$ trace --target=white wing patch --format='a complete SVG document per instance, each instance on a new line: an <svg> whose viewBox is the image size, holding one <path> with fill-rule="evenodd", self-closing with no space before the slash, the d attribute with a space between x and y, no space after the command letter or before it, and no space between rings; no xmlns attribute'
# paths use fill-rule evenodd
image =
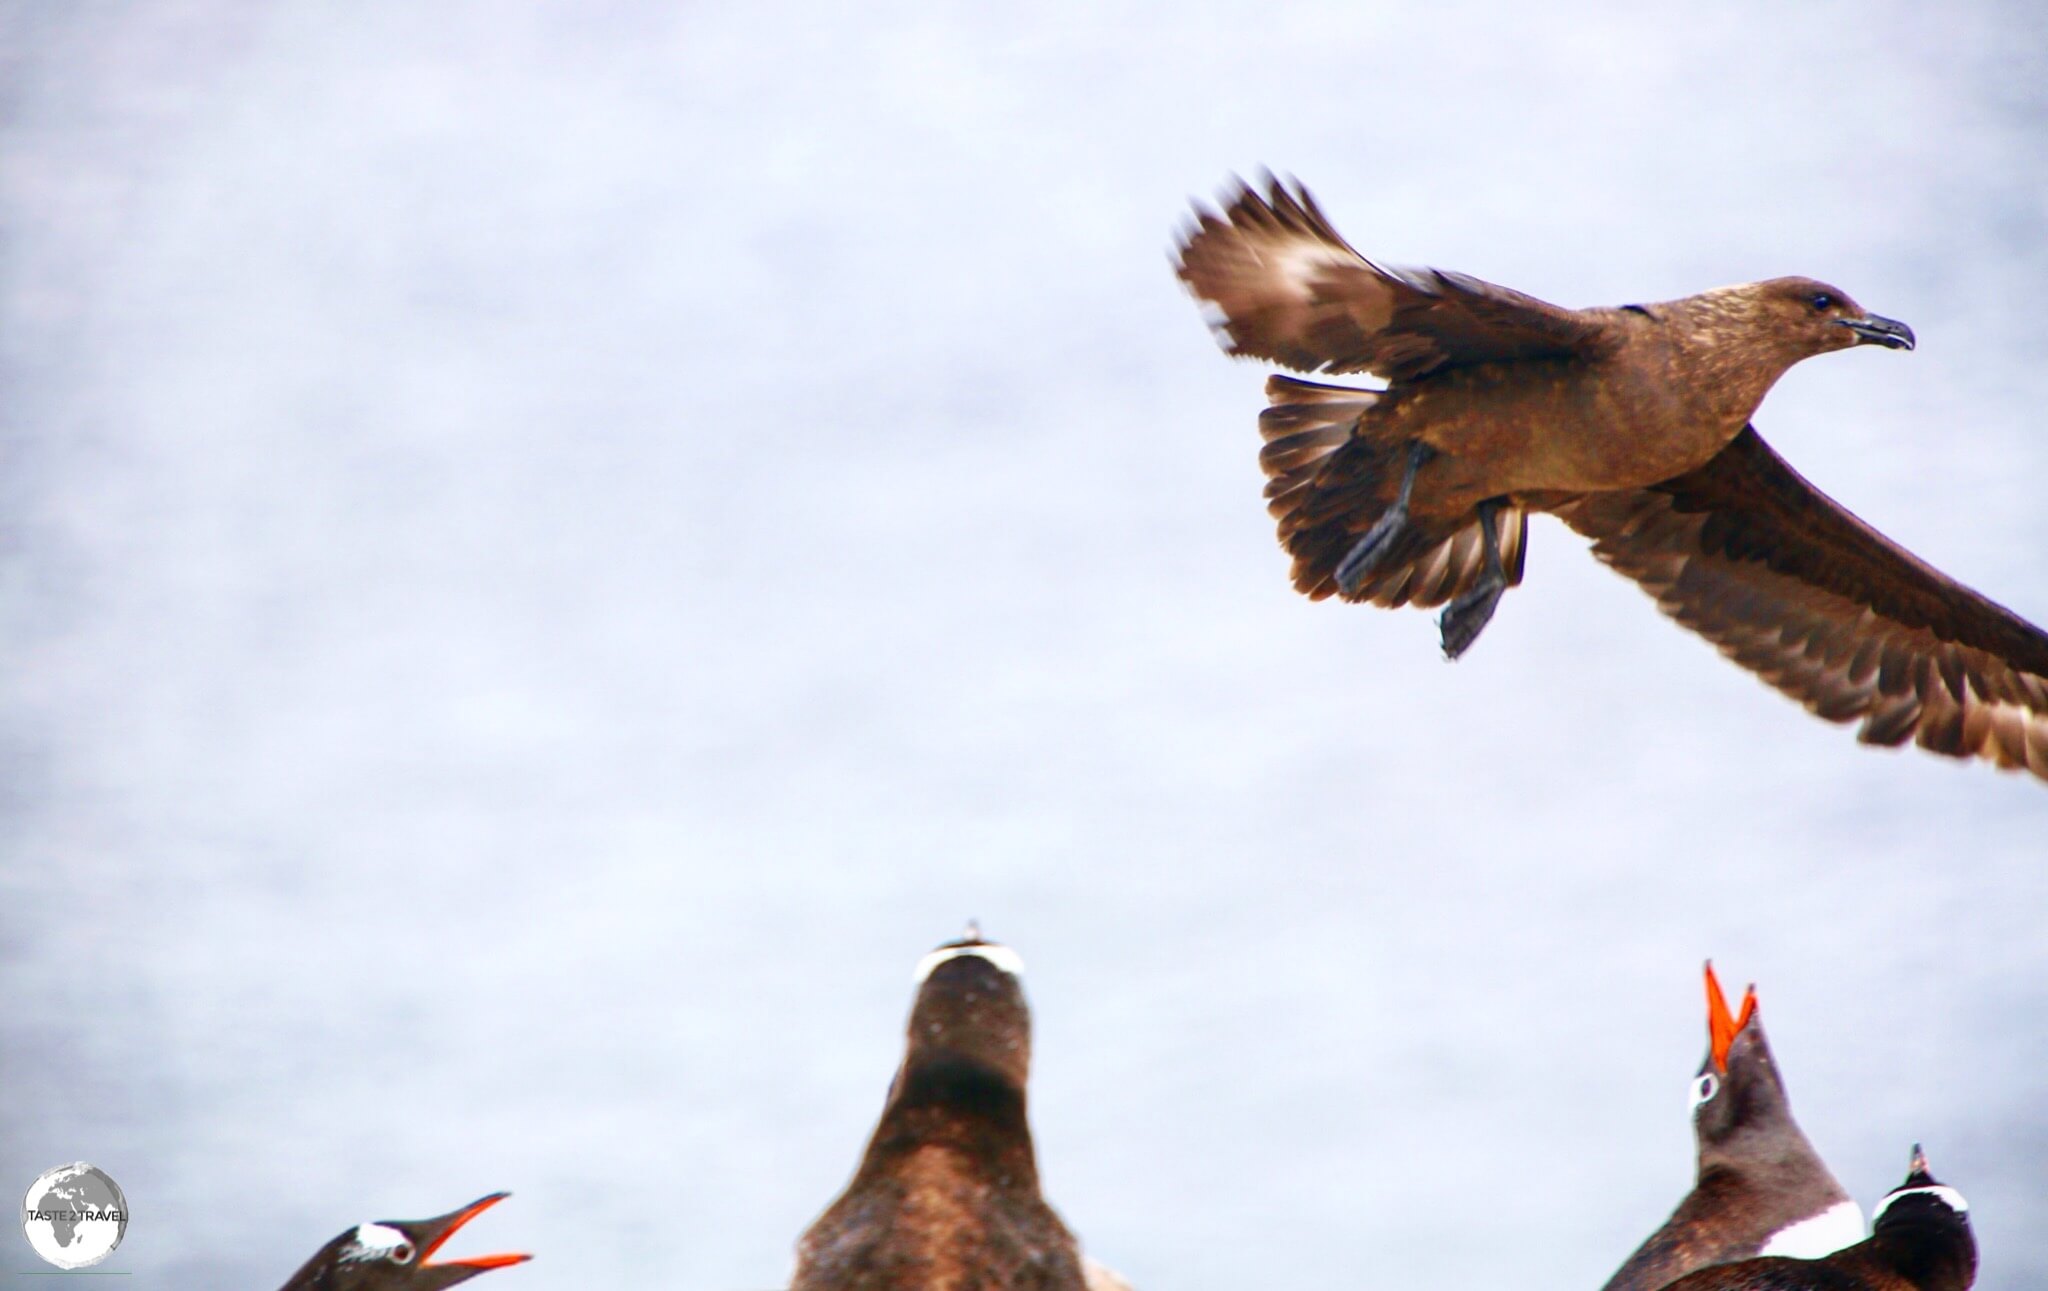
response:
<svg viewBox="0 0 2048 1291"><path fill-rule="evenodd" d="M1288 294L1302 302L1313 302L1316 297L1311 283L1331 267L1356 269L1361 266L1356 256L1320 241L1321 240L1291 240L1276 253L1263 257L1276 285L1284 284Z"/></svg>
<svg viewBox="0 0 2048 1291"><path fill-rule="evenodd" d="M1938 1184L1899 1190L1890 1194L1879 1203L1871 1217L1873 1226L1885 1212L1888 1207L1900 1198L1916 1194L1933 1195L1959 1214L1967 1214L1969 1207L1965 1198L1956 1190L1947 1186Z"/></svg>
<svg viewBox="0 0 2048 1291"><path fill-rule="evenodd" d="M367 1223L357 1226L350 1243L342 1248L339 1258L345 1262L355 1262L384 1259L394 1249L409 1240L401 1231L382 1224Z"/></svg>
<svg viewBox="0 0 2048 1291"><path fill-rule="evenodd" d="M928 954L918 963L913 980L914 984L921 984L943 963L962 956L976 956L984 959L1001 971L1016 977L1022 977L1024 966L1021 957L1009 947L993 943L974 944L942 947Z"/></svg>
<svg viewBox="0 0 2048 1291"><path fill-rule="evenodd" d="M1762 1256L1779 1256L1803 1259L1816 1259L1862 1241L1866 1235L1861 1208L1852 1200L1844 1200L1817 1214L1789 1225L1775 1233L1757 1253Z"/></svg>

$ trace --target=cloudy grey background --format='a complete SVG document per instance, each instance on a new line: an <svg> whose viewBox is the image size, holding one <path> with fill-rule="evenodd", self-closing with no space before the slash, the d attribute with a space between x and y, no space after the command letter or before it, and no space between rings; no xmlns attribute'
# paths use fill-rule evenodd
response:
<svg viewBox="0 0 2048 1291"><path fill-rule="evenodd" d="M1759 424L1799 469L1932 562L2047 620L2048 56L2030 6L1504 4L1073 5L243 4L201 2L0 7L0 643L0 1190L82 1157L122 1182L135 1218L117 1261L143 1288L269 1288L342 1227L516 1191L454 1249L538 1251L490 1287L766 1289L855 1162L895 1060L913 961L972 914L1026 955L1039 1028L1033 1107L1048 1191L1092 1251L1151 1291L1318 1285L1594 1287L1690 1181L1685 1089L1703 1046L1699 961L1755 981L1804 1126L1865 1206L1897 1180L1914 1139L1972 1200L1992 1291L2048 1280L2048 791L1990 768L1860 749L1679 632L1552 521L1536 525L1527 579L1465 662L1443 665L1429 619L1298 600L1260 504L1254 424L1264 369L1223 361L1167 268L1185 200L1264 164L1298 173L1369 254L1466 270L1569 304L1655 299L1780 272L1824 276L1919 330L1919 353L1853 352L1802 366L1769 399ZM0 1236L0 1283L38 1266Z"/></svg>

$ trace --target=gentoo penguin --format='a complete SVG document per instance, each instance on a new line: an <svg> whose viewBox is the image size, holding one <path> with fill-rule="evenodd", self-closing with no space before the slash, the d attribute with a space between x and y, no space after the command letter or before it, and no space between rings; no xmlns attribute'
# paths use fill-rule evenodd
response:
<svg viewBox="0 0 2048 1291"><path fill-rule="evenodd" d="M458 1210L433 1219L408 1221L385 1220L360 1224L327 1243L285 1284L281 1291L439 1291L463 1282L481 1272L528 1261L530 1254L498 1254L443 1261L431 1260L436 1251L466 1223L510 1194L501 1191L481 1198Z"/></svg>
<svg viewBox="0 0 2048 1291"><path fill-rule="evenodd" d="M1827 1255L1809 1260L1780 1257L1761 1257L1701 1269L1670 1284L1666 1291L1968 1291L1975 1279L1977 1255L1964 1197L1932 1178L1919 1145L1915 1145L1907 1179L1884 1198L1874 1211L1871 1237Z"/></svg>
<svg viewBox="0 0 2048 1291"><path fill-rule="evenodd" d="M1696 1184L1663 1226L1648 1238L1607 1283L1604 1291L1653 1291L1699 1268L1762 1255L1813 1258L1862 1240L1864 1233L1861 1211L1825 1166L1794 1120L1757 1011L1754 986L1746 990L1739 1015L1731 1013L1710 962L1705 970L1710 1047L1690 1090L1697 1149Z"/></svg>
<svg viewBox="0 0 2048 1291"><path fill-rule="evenodd" d="M940 946L918 963L905 1052L879 1121L851 1183L801 1238L791 1291L1098 1291L1126 1284L1081 1255L1076 1240L1041 1195L1026 1107L1031 1019L1021 986L1022 959L1007 946L985 941L971 924L965 937Z"/></svg>

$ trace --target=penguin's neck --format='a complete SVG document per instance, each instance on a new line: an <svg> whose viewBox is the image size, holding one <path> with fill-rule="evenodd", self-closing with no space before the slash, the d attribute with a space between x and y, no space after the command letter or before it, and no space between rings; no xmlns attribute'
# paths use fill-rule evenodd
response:
<svg viewBox="0 0 2048 1291"><path fill-rule="evenodd" d="M962 1167L998 1186L1037 1190L1035 1159L1023 1091L1007 1074L971 1060L942 1059L924 1062L903 1071L869 1148L870 1164L882 1166L937 1149L958 1160Z"/></svg>

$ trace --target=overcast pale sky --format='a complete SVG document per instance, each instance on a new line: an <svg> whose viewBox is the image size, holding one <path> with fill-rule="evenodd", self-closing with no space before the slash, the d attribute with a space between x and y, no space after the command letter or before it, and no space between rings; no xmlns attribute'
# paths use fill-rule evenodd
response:
<svg viewBox="0 0 2048 1291"><path fill-rule="evenodd" d="M1778 273L1818 275L1917 329L1920 350L1829 355L1788 376L1757 423L1802 473L1929 560L2037 621L2047 620L2048 37L2032 6L1494 4L691 5L670 3L266 4L0 4L0 838L0 1190L82 1157L122 1183L135 1219L115 1262L148 1288L269 1288L349 1224L438 1213L498 1187L516 1192L452 1249L538 1252L482 1286L760 1291L786 1278L794 1240L852 1171L897 1058L913 963L972 916L1023 953L1038 1024L1034 1113L1047 1192L1090 1251L1149 1291L1357 1286L1594 1288L1690 1186L1686 1089L1704 1047L1699 962L1754 981L1802 1125L1865 1207L1898 1181L1913 1141L1973 1201L1988 1291L2048 1282L2048 791L1983 766L1864 749L1715 656L1548 520L1534 526L1527 578L1463 662L1442 664L1430 618L1299 600L1259 498L1260 366L1222 359L1168 265L1186 202L1262 165L1299 175L1368 255L1460 269L1570 305L1654 299ZM6 1238L0 1282L37 1266Z"/></svg>

